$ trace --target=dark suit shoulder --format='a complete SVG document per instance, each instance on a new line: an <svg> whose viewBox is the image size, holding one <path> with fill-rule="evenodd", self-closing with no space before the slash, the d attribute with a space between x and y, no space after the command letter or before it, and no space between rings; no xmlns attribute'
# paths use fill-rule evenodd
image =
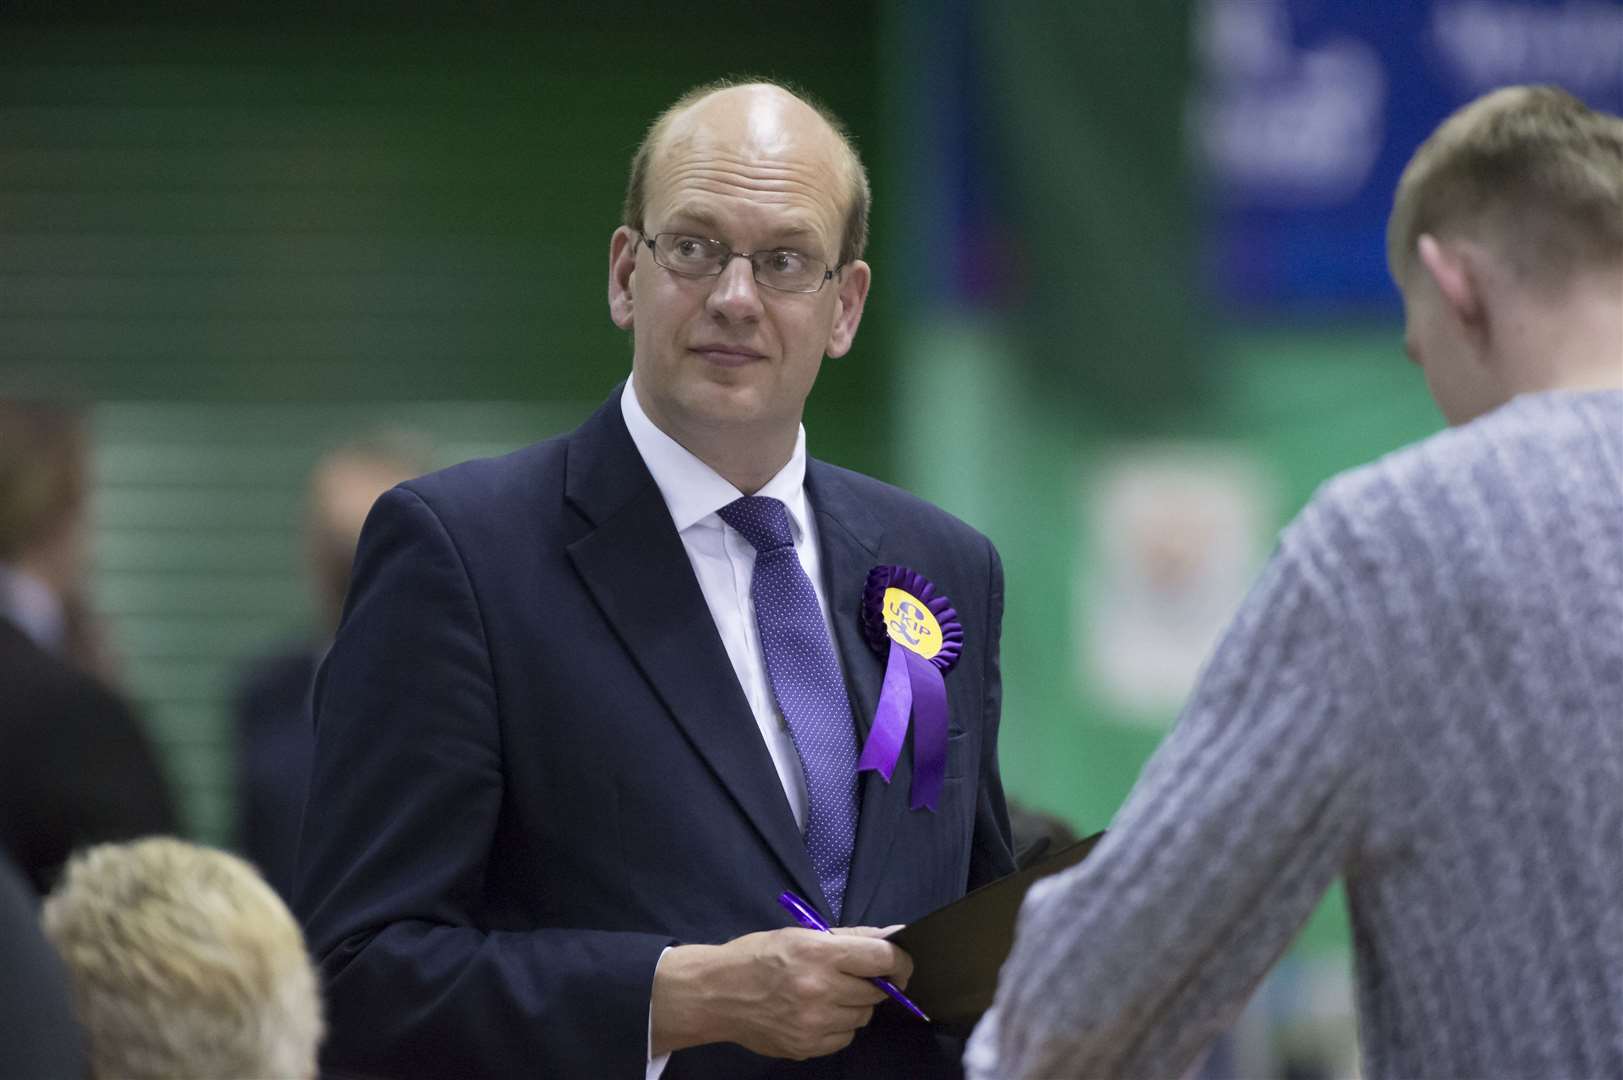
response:
<svg viewBox="0 0 1623 1080"><path fill-rule="evenodd" d="M123 700L96 680L40 648L6 620L0 619L0 682L6 685L13 706L11 720L43 726L75 721L80 718L111 718L117 722L134 724L133 714Z"/></svg>
<svg viewBox="0 0 1623 1080"><path fill-rule="evenodd" d="M0 1041L0 1077L68 1077L88 1075L81 1031L75 1018L71 987L59 956L41 931L36 898L18 872L0 852L0 958L0 1013L8 1035Z"/></svg>
<svg viewBox="0 0 1623 1080"><path fill-rule="evenodd" d="M368 535L376 520L398 523L415 519L421 524L424 510L436 523L469 570L474 562L501 564L513 551L549 548L573 535L575 519L562 495L569 436L551 438L501 456L469 460L398 485L379 499L363 532L360 555L364 558L369 548Z"/></svg>
<svg viewBox="0 0 1623 1080"><path fill-rule="evenodd" d="M469 460L406 482L400 486L412 492L442 517L496 505L514 505L517 500L532 502L548 491L560 491L570 435L562 435L543 440L501 456Z"/></svg>
<svg viewBox="0 0 1623 1080"><path fill-rule="evenodd" d="M176 817L160 762L133 710L114 692L36 646L6 621L0 619L0 685L7 688L6 708L0 715L0 846L6 847L40 892L47 891L56 871L72 850L90 843L175 831Z"/></svg>
<svg viewBox="0 0 1623 1080"><path fill-rule="evenodd" d="M838 488L841 501L861 505L876 517L885 521L890 529L902 528L934 536L942 540L979 549L990 545L991 541L981 532L942 508L904 489L858 472L818 460L808 460L808 481L818 493Z"/></svg>
<svg viewBox="0 0 1623 1080"><path fill-rule="evenodd" d="M233 699L238 710L251 709L256 703L285 701L291 696L299 698L307 691L314 674L321 650L317 644L305 639L290 641L263 655L251 659L238 677L234 689Z"/></svg>

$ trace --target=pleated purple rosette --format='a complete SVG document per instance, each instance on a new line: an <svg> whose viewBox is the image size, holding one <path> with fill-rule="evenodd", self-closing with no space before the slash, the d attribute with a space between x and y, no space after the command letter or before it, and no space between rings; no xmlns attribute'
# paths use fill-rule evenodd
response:
<svg viewBox="0 0 1623 1080"><path fill-rule="evenodd" d="M888 659L872 728L857 763L858 771L877 770L887 783L891 780L911 723L913 730L914 769L909 808L935 811L945 775L948 723L948 712L944 676L956 663L962 651L963 630L947 597L938 593L933 584L917 572L901 566L878 566L869 571L860 619L864 636L876 653ZM886 609L886 594L889 589L899 590L932 615L942 637L933 655L925 656L931 644L916 636L923 622Z"/></svg>

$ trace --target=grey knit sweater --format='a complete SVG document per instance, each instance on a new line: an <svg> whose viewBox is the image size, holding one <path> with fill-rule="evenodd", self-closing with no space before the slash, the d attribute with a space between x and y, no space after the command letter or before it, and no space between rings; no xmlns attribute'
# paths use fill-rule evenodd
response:
<svg viewBox="0 0 1623 1080"><path fill-rule="evenodd" d="M1106 839L1083 865L1032 890L993 1011L978 1029L967 1057L973 1077L1176 1076L1234 1017L1338 874L1345 878L1355 947L1363 1070L1368 1077L1623 1077L1623 390L1535 394L1329 482L1283 535L1278 550L1209 662L1177 728L1148 764Z"/></svg>

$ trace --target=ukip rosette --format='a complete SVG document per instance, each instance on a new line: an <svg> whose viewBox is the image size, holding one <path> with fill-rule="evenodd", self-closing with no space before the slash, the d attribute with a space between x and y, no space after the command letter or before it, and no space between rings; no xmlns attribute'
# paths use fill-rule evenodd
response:
<svg viewBox="0 0 1623 1080"><path fill-rule="evenodd" d="M948 711L944 675L954 667L962 651L963 630L948 599L923 576L902 566L878 566L869 571L860 618L864 636L875 652L886 659L886 668L874 720L858 761L858 771L877 770L887 783L891 780L911 722L914 752L910 808L935 810L945 774L948 724Z"/></svg>

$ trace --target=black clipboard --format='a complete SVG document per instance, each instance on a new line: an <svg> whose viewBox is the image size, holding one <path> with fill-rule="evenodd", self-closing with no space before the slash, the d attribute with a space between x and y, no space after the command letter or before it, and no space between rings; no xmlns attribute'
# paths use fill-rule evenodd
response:
<svg viewBox="0 0 1623 1080"><path fill-rule="evenodd" d="M1105 833L1097 832L1021 870L979 888L889 935L887 939L909 953L915 968L904 992L935 1022L952 1026L971 1027L992 1004L999 972L1012 947L1018 911L1027 891L1036 881L1080 863Z"/></svg>

